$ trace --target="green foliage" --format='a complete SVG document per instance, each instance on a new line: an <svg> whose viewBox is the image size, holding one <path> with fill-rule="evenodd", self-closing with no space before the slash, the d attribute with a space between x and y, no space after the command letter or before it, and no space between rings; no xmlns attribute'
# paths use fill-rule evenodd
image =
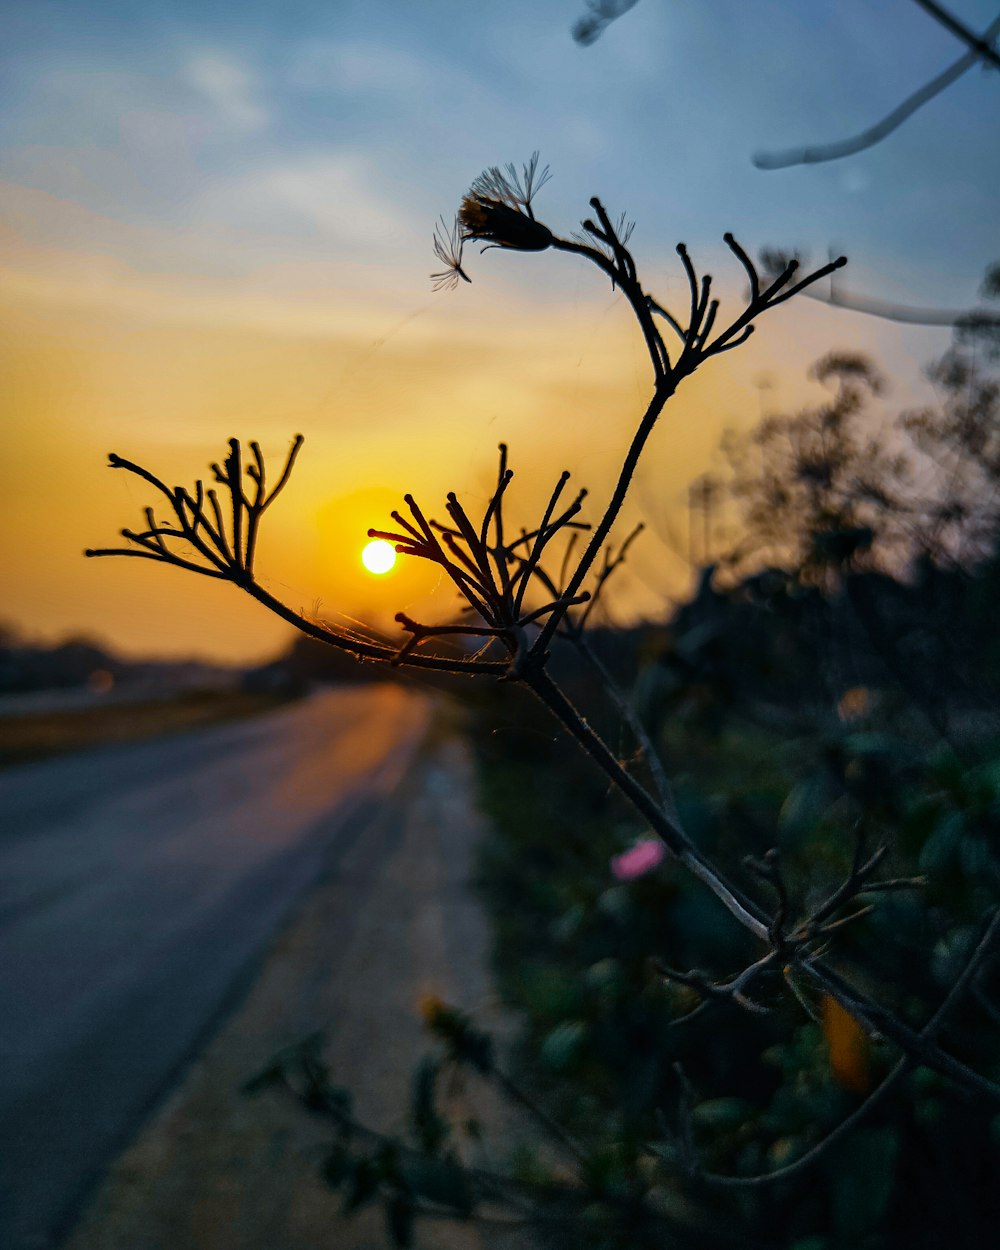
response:
<svg viewBox="0 0 1000 1250"><path fill-rule="evenodd" d="M921 1068L816 1166L771 1188L703 1190L682 1181L694 1155L699 1170L748 1177L782 1168L800 1158L858 1106L863 1095L836 1068L822 998L801 975L773 976L756 990L768 1013L759 1016L720 1002L701 1007L697 991L661 978L657 963L724 978L753 960L753 945L707 893L670 862L639 880L615 883L608 862L642 831L625 807L581 770L573 743L554 742L533 708L479 698L473 721L483 801L496 830L481 859L481 880L495 918L497 968L504 993L526 1021L520 1073L562 1123L588 1144L603 1196L577 1229L580 1247L619 1244L624 1217L605 1194L644 1178L723 1245L734 1233L773 1250L925 1250L947 1243L957 1220L970 1244L985 1244L1000 1210L982 1175L998 1158L992 1119L981 1108L956 1099L938 1075ZM682 823L697 844L728 865L780 842L784 877L798 915L817 905L849 872L861 830L869 847L888 845L881 877L925 877L924 885L857 900L876 907L829 939L836 966L866 979L884 1003L917 1026L927 1019L964 965L986 911L1000 899L1000 751L981 739L957 751L942 745L869 648L873 682L849 698L810 663L817 628L827 637L847 600L802 587L775 611L754 604L739 586L731 592L704 592L652 646L648 634L635 634L631 677L671 775ZM975 999L956 1012L948 1035L953 1052L996 1079L1000 1060ZM887 1074L899 1053L884 1040L864 1041L849 1079L868 1090ZM947 1171L954 1193L946 1208L914 1215L908 1194L936 1185L941 1155L965 1160ZM788 659L782 679L771 684L759 663L743 664L767 628ZM602 724L581 674L570 668L561 678L592 723ZM995 964L979 980L988 999L1000 991ZM988 648L982 654L983 685L995 679ZM759 892L759 882L735 872L737 886Z"/></svg>

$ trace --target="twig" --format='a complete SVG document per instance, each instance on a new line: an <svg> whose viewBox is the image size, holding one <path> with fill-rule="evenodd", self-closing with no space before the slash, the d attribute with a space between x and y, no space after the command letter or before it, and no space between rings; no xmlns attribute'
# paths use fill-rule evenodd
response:
<svg viewBox="0 0 1000 1250"><path fill-rule="evenodd" d="M760 169L775 170L801 164L828 162L856 154L877 144L898 128L920 108L943 91L982 59L982 54L977 50L971 50L909 96L879 122L849 138L829 143L770 152L760 152L753 156L753 164ZM982 41L991 45L1000 30L1000 16L983 32Z"/></svg>
<svg viewBox="0 0 1000 1250"><path fill-rule="evenodd" d="M1000 1103L1000 1086L932 1043L924 1034L913 1029L893 1013L857 990L831 968L816 958L801 961L800 965L804 972L829 993L849 1012L874 1032L883 1034L898 1045L909 1058L935 1070L963 1089L983 1096L996 1103ZM1000 911L993 913L984 940L991 940L1000 919Z"/></svg>
<svg viewBox="0 0 1000 1250"><path fill-rule="evenodd" d="M917 4L942 25L976 52L978 57L996 68L1000 68L1000 56L992 43L979 36L935 0L913 0Z"/></svg>
<svg viewBox="0 0 1000 1250"><path fill-rule="evenodd" d="M698 1180L715 1187L755 1188L788 1180L799 1175L824 1158L834 1146L843 1140L886 1099L902 1078L917 1062L912 1054L904 1054L877 1087L846 1117L833 1129L796 1160L770 1172L749 1176L730 1176L716 1173L698 1172ZM985 958L1000 927L1000 909L994 909L978 942L962 971L933 1015L917 1036L929 1043L942 1028L949 1014L960 1001Z"/></svg>
<svg viewBox="0 0 1000 1250"><path fill-rule="evenodd" d="M692 843L678 822L661 809L636 779L629 774L544 670L532 669L525 674L524 681L557 718L597 765L636 808L679 861L711 890L743 926L761 940L769 941L768 927L756 905L742 897Z"/></svg>
<svg viewBox="0 0 1000 1250"><path fill-rule="evenodd" d="M679 825L680 821L673 791L659 755L633 703L621 689L581 631L574 626L566 633L569 640L599 676L603 688L629 727L651 774L661 804L669 816Z"/></svg>

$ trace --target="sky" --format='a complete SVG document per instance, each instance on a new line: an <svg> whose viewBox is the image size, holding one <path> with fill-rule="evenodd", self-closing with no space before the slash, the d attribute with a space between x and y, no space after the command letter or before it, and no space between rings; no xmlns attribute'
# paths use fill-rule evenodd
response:
<svg viewBox="0 0 1000 1250"><path fill-rule="evenodd" d="M451 609L432 569L410 568L375 579L358 562L368 526L381 527L407 490L438 515L452 488L475 509L487 500L499 440L510 443L515 509L528 518L566 467L599 505L649 393L648 363L622 302L597 272L564 255L466 251L472 285L432 293L431 230L484 167L540 154L553 170L535 212L560 234L573 232L595 193L637 222L631 245L646 285L664 304L687 299L673 246L681 239L736 304L742 281L720 238L731 229L751 253L766 244L798 249L821 262L831 247L851 258L842 285L874 297L919 305L971 307L986 264L1000 256L1000 76L974 69L877 147L846 160L769 172L753 167L754 152L842 138L876 121L964 50L911 0L703 0L641 0L588 48L570 37L586 1L328 0L322 3L34 2L0 4L0 401L7 453L0 462L1 617L36 638L87 633L134 655L193 655L247 662L286 645L289 628L231 587L138 560L84 561L84 547L110 545L152 500L147 487L105 467L109 450L143 463L173 484L201 476L235 434L279 460L296 433L307 439L291 486L269 515L258 558L261 582L291 606L335 620L387 621L398 607L428 619ZM869 351L892 379L887 412L928 398L921 367L948 346L947 330L898 325L801 299L769 314L750 343L686 381L661 420L623 522L649 521L610 610L621 618L663 613L687 589L686 484L712 464L722 431L817 398L807 367L829 348ZM954 12L978 30L996 15L983 0L954 0Z"/></svg>

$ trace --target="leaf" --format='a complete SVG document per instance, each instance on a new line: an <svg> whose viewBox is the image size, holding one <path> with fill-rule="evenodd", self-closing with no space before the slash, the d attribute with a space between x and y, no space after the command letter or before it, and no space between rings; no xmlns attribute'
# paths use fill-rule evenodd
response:
<svg viewBox="0 0 1000 1250"><path fill-rule="evenodd" d="M554 940L561 945L567 945L573 942L578 935L586 920L586 910L581 903L575 903L552 923L550 931Z"/></svg>
<svg viewBox="0 0 1000 1250"><path fill-rule="evenodd" d="M938 824L925 843L920 853L918 863L921 872L933 875L945 872L953 862L959 850L965 821L962 813L953 811L947 814Z"/></svg>
<svg viewBox="0 0 1000 1250"><path fill-rule="evenodd" d="M690 662L694 662L699 659L704 651L712 646L724 632L725 627L723 621L707 621L689 628L677 639L675 645L677 655Z"/></svg>
<svg viewBox="0 0 1000 1250"><path fill-rule="evenodd" d="M252 1095L282 1083L289 1071L301 1071L310 1066L320 1066L322 1053L326 1041L324 1031L316 1031L301 1039L280 1049L273 1056L264 1069L247 1080L242 1087L242 1092Z"/></svg>
<svg viewBox="0 0 1000 1250"><path fill-rule="evenodd" d="M833 1223L837 1235L849 1245L853 1245L880 1221L886 1211L895 1181L895 1168L899 1150L899 1141L894 1128L883 1127L857 1130L831 1163L833 1194Z"/></svg>
<svg viewBox="0 0 1000 1250"><path fill-rule="evenodd" d="M962 969L975 941L976 931L972 926L960 926L949 933L935 944L931 959L931 972L938 985L947 986L955 981Z"/></svg>
<svg viewBox="0 0 1000 1250"><path fill-rule="evenodd" d="M878 756L889 756L897 760L902 757L906 749L905 745L899 740L888 735L872 732L860 732L847 735L844 740L845 750L853 757Z"/></svg>
<svg viewBox="0 0 1000 1250"><path fill-rule="evenodd" d="M616 959L608 957L593 964L585 971L584 978L588 987L596 991L611 994L621 991L623 984L623 976L620 962Z"/></svg>
<svg viewBox="0 0 1000 1250"><path fill-rule="evenodd" d="M619 922L626 923L631 920L633 909L633 905L629 889L625 885L611 887L601 893L597 901L597 909L603 914Z"/></svg>
<svg viewBox="0 0 1000 1250"><path fill-rule="evenodd" d="M819 820L829 805L829 787L826 779L821 776L814 776L797 783L789 793L779 812L778 825L782 838L794 840L810 831Z"/></svg>
<svg viewBox="0 0 1000 1250"><path fill-rule="evenodd" d="M569 1067L580 1053L586 1034L585 1025L579 1021L571 1021L560 1025L549 1034L541 1048L540 1055L542 1062L552 1070L559 1072Z"/></svg>
<svg viewBox="0 0 1000 1250"><path fill-rule="evenodd" d="M474 1027L466 1014L429 995L421 1004L421 1013L429 1031L446 1045L450 1057L460 1063L469 1064L482 1073L490 1072L493 1061L493 1045L491 1036Z"/></svg>
<svg viewBox="0 0 1000 1250"><path fill-rule="evenodd" d="M982 837L968 835L961 840L959 847L959 860L962 869L966 876L972 877L980 875L989 869L993 858L988 842Z"/></svg>
<svg viewBox="0 0 1000 1250"><path fill-rule="evenodd" d="M708 1129L723 1130L741 1127L753 1117L755 1112L753 1105L746 1100L738 1097L722 1097L701 1102L692 1110L692 1119L695 1124Z"/></svg>

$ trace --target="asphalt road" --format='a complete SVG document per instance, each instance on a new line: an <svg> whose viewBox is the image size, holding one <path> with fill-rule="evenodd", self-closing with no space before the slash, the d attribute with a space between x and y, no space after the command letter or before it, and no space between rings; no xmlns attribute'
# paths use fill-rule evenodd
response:
<svg viewBox="0 0 1000 1250"><path fill-rule="evenodd" d="M401 777L427 729L429 706L425 699L390 686L325 692L269 716L161 740L95 751L0 773L0 1246L5 1250L40 1250L57 1244L84 1198L250 979L263 951L296 901Z"/></svg>

